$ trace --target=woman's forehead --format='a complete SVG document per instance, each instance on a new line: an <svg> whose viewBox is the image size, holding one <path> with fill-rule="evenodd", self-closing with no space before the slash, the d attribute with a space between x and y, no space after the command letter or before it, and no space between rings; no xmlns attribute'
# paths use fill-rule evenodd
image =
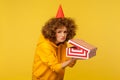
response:
<svg viewBox="0 0 120 80"><path fill-rule="evenodd" d="M61 27L56 29L57 30L65 30L66 32L67 28L65 27Z"/></svg>
<svg viewBox="0 0 120 80"><path fill-rule="evenodd" d="M56 29L62 29L66 28L66 26L60 26Z"/></svg>

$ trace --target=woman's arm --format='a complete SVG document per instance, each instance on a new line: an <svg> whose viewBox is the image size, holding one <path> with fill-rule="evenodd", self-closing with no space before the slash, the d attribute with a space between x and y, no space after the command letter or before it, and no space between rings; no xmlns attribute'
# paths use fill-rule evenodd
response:
<svg viewBox="0 0 120 80"><path fill-rule="evenodd" d="M59 63L56 55L55 56L55 51L50 47L52 46L46 45L39 45L38 47L37 45L36 53L39 57L42 62L49 67L52 71L59 72L63 70L61 63Z"/></svg>

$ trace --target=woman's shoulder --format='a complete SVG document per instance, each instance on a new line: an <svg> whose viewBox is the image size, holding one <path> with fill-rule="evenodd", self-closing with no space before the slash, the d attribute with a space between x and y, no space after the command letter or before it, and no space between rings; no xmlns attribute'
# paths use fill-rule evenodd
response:
<svg viewBox="0 0 120 80"><path fill-rule="evenodd" d="M52 46L51 42L47 39L43 37L45 36L41 35L40 35L37 45L39 47L51 48Z"/></svg>

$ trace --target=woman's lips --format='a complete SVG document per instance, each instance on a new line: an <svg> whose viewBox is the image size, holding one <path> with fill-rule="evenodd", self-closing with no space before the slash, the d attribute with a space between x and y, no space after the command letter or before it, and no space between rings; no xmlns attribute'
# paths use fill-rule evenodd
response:
<svg viewBox="0 0 120 80"><path fill-rule="evenodd" d="M64 40L66 39L63 37L59 39Z"/></svg>

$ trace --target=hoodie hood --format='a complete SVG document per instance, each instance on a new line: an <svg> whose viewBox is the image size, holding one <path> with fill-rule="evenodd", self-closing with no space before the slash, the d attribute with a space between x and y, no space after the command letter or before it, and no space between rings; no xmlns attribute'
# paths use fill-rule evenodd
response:
<svg viewBox="0 0 120 80"><path fill-rule="evenodd" d="M46 46L49 44L55 47L57 47L57 45L52 42L48 39L44 38L44 37L41 33L38 41L37 46L44 44L46 44Z"/></svg>

